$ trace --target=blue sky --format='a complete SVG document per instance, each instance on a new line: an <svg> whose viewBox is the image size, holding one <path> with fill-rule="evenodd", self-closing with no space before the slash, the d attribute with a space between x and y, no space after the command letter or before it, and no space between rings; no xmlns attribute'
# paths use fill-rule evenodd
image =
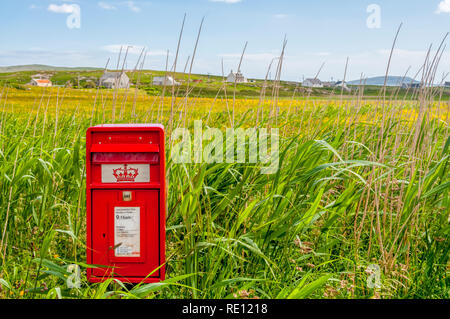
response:
<svg viewBox="0 0 450 319"><path fill-rule="evenodd" d="M414 75L424 60L428 46L432 44L436 48L446 32L450 31L450 0L347 0L343 1L329 0L170 0L99 1L95 0L0 0L0 66L37 63L59 66L104 66L108 58L112 59L111 65L115 67L120 45L132 45L127 67L132 68L136 62L141 48L146 47L148 51L145 68L152 69L165 69L166 49L170 52L170 65L173 61L183 14L187 15L178 68L183 69L188 56L192 54L199 25L203 15L205 20L192 71L199 73L221 74L221 62L223 58L224 73L237 69L241 52L246 40L248 44L241 69L247 77L264 77L270 61L280 53L285 34L288 41L282 79L300 80L304 77L314 77L321 65L325 63L319 77L323 79L343 79L346 58L349 56L348 79L359 79L362 72L365 76L383 75L394 35L399 24L403 22L392 64L391 74L403 75L411 65L410 75ZM80 27L67 27L66 19L73 14L75 5L80 8ZM439 75L450 71L450 55L446 52L442 60ZM370 28L367 23L368 18L377 23ZM368 10L374 3L378 11Z"/></svg>

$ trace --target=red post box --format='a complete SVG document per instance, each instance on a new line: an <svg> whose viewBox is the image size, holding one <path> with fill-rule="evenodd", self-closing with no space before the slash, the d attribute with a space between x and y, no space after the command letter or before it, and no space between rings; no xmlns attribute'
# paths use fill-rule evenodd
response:
<svg viewBox="0 0 450 319"><path fill-rule="evenodd" d="M87 263L104 267L88 268L87 275L89 282L99 282L112 277L125 282L135 283L142 282L155 282L165 279L165 209L166 205L165 192L165 148L164 129L162 125L150 125L140 124L126 125L119 124L115 125L100 125L87 129L86 144L87 237Z"/></svg>

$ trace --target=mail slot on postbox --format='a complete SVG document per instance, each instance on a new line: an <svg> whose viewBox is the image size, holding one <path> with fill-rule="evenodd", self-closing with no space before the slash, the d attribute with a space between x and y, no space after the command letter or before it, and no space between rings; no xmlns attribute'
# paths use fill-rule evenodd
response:
<svg viewBox="0 0 450 319"><path fill-rule="evenodd" d="M125 282L135 283L140 282L155 282L165 279L165 206L165 167L164 128L160 125L147 125L143 124L127 125L99 125L88 129L86 139L87 223L87 263L102 266L86 270L89 282L99 282L112 277Z"/></svg>

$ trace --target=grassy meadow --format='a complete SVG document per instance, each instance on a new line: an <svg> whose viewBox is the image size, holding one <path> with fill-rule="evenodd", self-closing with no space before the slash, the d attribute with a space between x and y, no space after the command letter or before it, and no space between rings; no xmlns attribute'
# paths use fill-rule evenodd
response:
<svg viewBox="0 0 450 319"><path fill-rule="evenodd" d="M450 103L437 88L425 86L407 100L392 92L380 91L376 99L368 99L356 90L344 98L338 91L333 98L321 99L309 94L289 94L289 98L279 98L276 87L263 87L254 98L238 97L218 87L223 93L206 97L195 94L184 94L168 88L159 95L149 94L143 89L120 90L56 88L19 88L3 84L0 92L0 298L450 298L450 276L449 119ZM161 283L130 286L111 280L98 284L90 284L86 281L85 244L85 132L90 125L113 123L161 123L166 127L167 163L167 279ZM260 164L230 163L174 164L171 159L171 131L179 126L193 130L194 120L202 120L204 127L280 128L280 168L276 174L261 175ZM65 281L71 274L66 267L77 263L81 269L81 288L68 289Z"/></svg>

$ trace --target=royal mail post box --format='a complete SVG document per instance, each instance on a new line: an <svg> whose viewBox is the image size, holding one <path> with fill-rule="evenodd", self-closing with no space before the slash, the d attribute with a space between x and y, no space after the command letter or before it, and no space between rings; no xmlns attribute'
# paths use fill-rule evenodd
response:
<svg viewBox="0 0 450 319"><path fill-rule="evenodd" d="M160 125L146 125L142 124L128 125L99 125L88 129L86 139L87 240L87 263L100 266L86 270L89 282L99 282L113 277L124 282L136 283L141 282L155 282L165 279L165 209L166 205L165 192L165 149L164 128Z"/></svg>

